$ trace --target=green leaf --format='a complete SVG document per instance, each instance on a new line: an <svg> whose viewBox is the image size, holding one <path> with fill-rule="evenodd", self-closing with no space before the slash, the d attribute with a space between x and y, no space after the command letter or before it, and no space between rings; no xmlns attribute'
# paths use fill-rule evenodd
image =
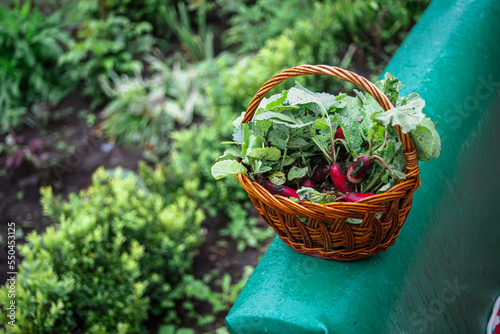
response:
<svg viewBox="0 0 500 334"><path fill-rule="evenodd" d="M279 106L283 104L287 96L288 90L287 92L286 90L281 93L275 94L268 98L264 98L259 105L258 109L259 109L263 108L268 110L276 106Z"/></svg>
<svg viewBox="0 0 500 334"><path fill-rule="evenodd" d="M353 225L360 224L363 222L363 219L348 218L350 219L346 219L346 223L351 224L355 224Z"/></svg>
<svg viewBox="0 0 500 334"><path fill-rule="evenodd" d="M323 193L321 193L313 188L307 187L301 187L297 192L301 200L307 200L312 202L321 203L327 203L332 202L335 200L336 196Z"/></svg>
<svg viewBox="0 0 500 334"><path fill-rule="evenodd" d="M295 137L297 138L293 138L290 140L288 145L289 149L295 149L293 150L300 149L304 149L309 147L310 145L311 147L311 143L300 137Z"/></svg>
<svg viewBox="0 0 500 334"><path fill-rule="evenodd" d="M281 120L287 123L297 124L297 120L292 116L287 113L283 113L272 111L266 111L264 112L254 116L254 121L261 120L266 120L271 119L275 121L276 120Z"/></svg>
<svg viewBox="0 0 500 334"><path fill-rule="evenodd" d="M215 160L218 161L219 161L225 158L236 157L241 157L241 148L239 147L234 146L225 150L224 154L220 156Z"/></svg>
<svg viewBox="0 0 500 334"><path fill-rule="evenodd" d="M266 147L264 148L258 148L253 150L249 152L247 156L253 158L260 159L264 159L272 161L276 161L280 159L281 155L281 151L278 148L274 147Z"/></svg>
<svg viewBox="0 0 500 334"><path fill-rule="evenodd" d="M403 179L407 178L405 177L403 172L406 168L406 160L405 155L403 150L401 148L396 154L391 164L390 162L390 167L392 168L394 172L393 171L392 175L399 179Z"/></svg>
<svg viewBox="0 0 500 334"><path fill-rule="evenodd" d="M414 130L410 132L410 134L415 145L417 153L417 159L424 161L429 161L431 157L435 159L439 157L441 148L440 137L436 129L435 130L435 125L430 118L425 118L419 126Z"/></svg>
<svg viewBox="0 0 500 334"><path fill-rule="evenodd" d="M358 121L353 118L342 116L339 118L341 127L344 133L345 139L354 156L357 156L362 150L363 142L363 138L361 132L361 126Z"/></svg>
<svg viewBox="0 0 500 334"><path fill-rule="evenodd" d="M317 119L315 122L315 126L323 130L325 130L329 129L330 123L329 125L328 119L325 118L327 117L322 117L324 118Z"/></svg>
<svg viewBox="0 0 500 334"><path fill-rule="evenodd" d="M297 82L295 87L291 88L288 92L286 100L291 106L303 105L311 103L315 103L323 107L327 110L331 109L330 108L339 104L335 96L331 94L325 93L316 93L309 90L305 88Z"/></svg>
<svg viewBox="0 0 500 334"><path fill-rule="evenodd" d="M386 191L391 188L391 183L387 183L381 187L377 190L377 193L382 193Z"/></svg>
<svg viewBox="0 0 500 334"><path fill-rule="evenodd" d="M283 150L286 148L287 144L287 141L288 140L277 137L270 137L269 139L272 145L273 145Z"/></svg>
<svg viewBox="0 0 500 334"><path fill-rule="evenodd" d="M247 154L248 156L249 152L258 148L262 148L263 144L263 140L262 136L258 135L257 136L253 135L250 135L248 142L248 149Z"/></svg>
<svg viewBox="0 0 500 334"><path fill-rule="evenodd" d="M273 184L277 185L281 185L285 183L286 181L285 173L281 172L272 172L269 177L269 179Z"/></svg>
<svg viewBox="0 0 500 334"><path fill-rule="evenodd" d="M292 164L295 160L296 159L290 156L286 156L284 162L283 161L283 166L287 166ZM300 153L299 151L298 153Z"/></svg>
<svg viewBox="0 0 500 334"><path fill-rule="evenodd" d="M399 171L401 170L394 169L392 173L396 178L401 179L406 179L406 178L403 172Z"/></svg>
<svg viewBox="0 0 500 334"><path fill-rule="evenodd" d="M255 132L251 130L248 124L243 124L243 139L241 155L246 157L249 151L250 151L255 148L262 147L263 140L261 136L259 135L255 135Z"/></svg>
<svg viewBox="0 0 500 334"><path fill-rule="evenodd" d="M247 170L244 165L234 160L225 160L217 162L212 166L211 171L212 175L216 180L221 179L229 175L233 175L242 173L246 174Z"/></svg>
<svg viewBox="0 0 500 334"><path fill-rule="evenodd" d="M269 110L276 112L282 113L286 111L295 111L300 110L300 107L296 106L276 106L272 108Z"/></svg>
<svg viewBox="0 0 500 334"><path fill-rule="evenodd" d="M392 126L399 125L404 134L416 129L425 118L425 116L422 111L425 106L425 101L419 97L417 93L413 93L407 98L407 104L396 107L385 112L375 113L372 116L373 119L381 122L385 126Z"/></svg>
<svg viewBox="0 0 500 334"><path fill-rule="evenodd" d="M294 179L299 179L303 177L307 174L308 170L308 167L300 168L293 166L288 173L288 180L291 181Z"/></svg>
<svg viewBox="0 0 500 334"><path fill-rule="evenodd" d="M399 98L399 90L405 86L395 77L395 76L388 72L386 74L385 72L384 80L379 81L377 84L378 87L382 89L382 90L392 103L395 105Z"/></svg>
<svg viewBox="0 0 500 334"><path fill-rule="evenodd" d="M265 135L269 129L270 129L272 125L272 121L268 120L259 120L255 121L256 126L261 130L262 130Z"/></svg>
<svg viewBox="0 0 500 334"><path fill-rule="evenodd" d="M271 166L264 165L262 161L256 160L258 161L254 161L253 164L254 172L257 173L264 173L273 169L272 168Z"/></svg>
<svg viewBox="0 0 500 334"><path fill-rule="evenodd" d="M344 103L344 107L335 110L336 114L344 116L348 116L353 118L362 117L363 117L363 113L362 108L363 108L363 104L361 99L357 97L345 96L338 101Z"/></svg>
<svg viewBox="0 0 500 334"><path fill-rule="evenodd" d="M244 141L243 134L244 136L243 124L238 124L235 128L232 136L233 140L236 144L241 145L245 142Z"/></svg>

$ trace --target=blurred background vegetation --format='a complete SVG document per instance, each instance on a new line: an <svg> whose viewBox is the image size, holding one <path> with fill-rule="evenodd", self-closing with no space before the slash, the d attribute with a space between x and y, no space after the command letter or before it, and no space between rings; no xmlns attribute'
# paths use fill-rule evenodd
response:
<svg viewBox="0 0 500 334"><path fill-rule="evenodd" d="M7 222L16 222L18 276L16 283L16 328L6 325L5 311L0 314L0 333L226 333L224 318L273 234L252 208L246 195L234 177L215 182L210 173L211 164L224 151L220 142L231 137L233 119L241 113L262 83L281 70L304 63L338 65L375 81L430 0L336 0L183 0L33 0L11 2L0 7L0 271L7 273ZM329 92L350 91L354 87L331 78L307 77L298 79L310 89ZM9 304L6 285L0 289L0 307Z"/></svg>

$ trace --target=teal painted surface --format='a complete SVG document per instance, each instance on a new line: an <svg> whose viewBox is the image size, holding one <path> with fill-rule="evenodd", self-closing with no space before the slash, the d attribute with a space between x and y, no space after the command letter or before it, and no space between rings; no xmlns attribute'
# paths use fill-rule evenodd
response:
<svg viewBox="0 0 500 334"><path fill-rule="evenodd" d="M365 260L346 263L326 261L298 254L275 238L226 319L227 326L231 333L390 333L484 333L494 300L500 292L500 271L496 245L500 236L500 180L497 173L500 169L500 58L500 8L497 1L454 1L434 0L386 69L397 76L406 86L403 93L419 92L427 102L425 113L439 123L438 128L442 138L442 153L440 158L429 163L420 162L422 186L414 195L413 208L395 245L386 252Z"/></svg>

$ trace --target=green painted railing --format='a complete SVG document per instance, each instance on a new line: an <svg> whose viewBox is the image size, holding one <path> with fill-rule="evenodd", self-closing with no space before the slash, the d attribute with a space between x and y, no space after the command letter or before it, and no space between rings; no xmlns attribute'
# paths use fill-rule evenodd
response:
<svg viewBox="0 0 500 334"><path fill-rule="evenodd" d="M497 251L500 236L500 148L500 4L495 0L434 0L389 64L386 70L397 76L406 86L402 93L419 92L426 101L425 113L439 123L438 129L442 137L442 152L440 158L427 163L420 162L422 185L415 193L412 210L395 245L386 252L365 260L346 263L326 261L295 253L278 239L274 240L226 318L227 326L231 333L443 333L484 333L494 300L500 292L500 269Z"/></svg>

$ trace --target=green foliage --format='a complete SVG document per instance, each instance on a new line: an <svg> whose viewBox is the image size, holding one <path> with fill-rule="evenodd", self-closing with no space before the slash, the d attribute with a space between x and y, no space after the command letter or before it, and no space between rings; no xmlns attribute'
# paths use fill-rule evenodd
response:
<svg viewBox="0 0 500 334"><path fill-rule="evenodd" d="M137 72L134 77L129 77L123 74L121 78L111 71L110 76L113 83L111 84L108 78L101 76L101 85L105 93L112 100L104 109L100 116L105 119L101 124L107 136L113 137L118 143L133 147L156 146L166 142L165 136L174 128L174 120L173 116L169 114L165 107L164 97L160 90L148 80L144 80Z"/></svg>
<svg viewBox="0 0 500 334"><path fill-rule="evenodd" d="M160 12L168 26L175 34L178 39L182 44L183 49L186 55L189 59L198 60L209 59L213 58L213 48L214 36L212 32L207 29L206 16L207 7L204 1L200 1L200 3L195 10L196 13L197 33L195 33L195 29L192 24L188 10L184 2L180 1L177 4L177 9L172 5L168 7L164 6L160 6Z"/></svg>
<svg viewBox="0 0 500 334"><path fill-rule="evenodd" d="M137 72L133 78L126 75L119 77L113 72L109 72L111 80L104 76L100 76L100 82L103 90L112 101L105 107L101 115L103 119L102 128L108 136L115 138L118 143L134 147L141 147L148 146L148 150L144 152L145 158L157 162L166 154L169 148L167 135L173 130L175 124L186 126L191 123L195 114L200 114L205 102L201 89L205 81L203 73L199 70L200 66L190 66L181 69L181 63L174 63L171 67L156 58L148 57L151 70L154 71L150 79L145 79Z"/></svg>
<svg viewBox="0 0 500 334"><path fill-rule="evenodd" d="M31 118L31 123L36 121L36 113L31 113L30 109L35 104L47 104L52 106L56 104L74 88L74 82L67 74L67 67L58 65L58 58L73 44L69 34L61 29L59 14L49 17L39 14L37 10L30 11L28 1L24 6L11 9L0 6L0 79L1 83L0 88L0 135L6 133L9 127L17 127Z"/></svg>
<svg viewBox="0 0 500 334"><path fill-rule="evenodd" d="M289 0L281 1L278 5L268 0L258 0L249 4L242 0L224 0L222 7L223 12L229 16L229 21L230 27L224 32L225 38L224 40L227 45L238 45L238 53L243 54L257 51L265 45L267 40L277 37L286 29L293 25L298 18L307 18L310 14L313 8L314 0Z"/></svg>
<svg viewBox="0 0 500 334"><path fill-rule="evenodd" d="M191 269L193 251L201 241L200 226L203 215L194 202L186 196L179 196L169 203L160 195L147 187L148 182L142 177L120 169L108 171L101 168L94 174L92 186L76 195L72 193L68 202L53 196L51 188L42 188L44 213L59 222L59 227L49 227L43 235L30 234L27 244L20 247L20 252L25 258L19 270L16 282L17 328L19 333L43 333L66 332L78 328L87 333L142 333L141 324L146 317L149 307L173 309L175 303L171 295ZM2 306L8 303L7 291L4 286L0 292ZM2 313L2 320L6 320Z"/></svg>
<svg viewBox="0 0 500 334"><path fill-rule="evenodd" d="M398 43L406 34L411 26L422 13L429 0L413 1L402 6L401 2L390 0L377 2L342 0L334 1L316 2L311 10L304 10L292 24L288 24L280 35L266 41L256 55L247 55L240 60L237 65L223 73L221 86L226 88L222 94L226 95L226 102L235 109L244 109L259 87L273 75L287 68L306 63L340 65L349 69L366 71L366 62L374 70L377 62L380 69L390 59L390 55L395 51L394 43ZM316 76L298 80L306 83L310 87L320 91L332 92L350 89L352 85L327 77ZM260 36L269 31L268 26L276 23L271 19L263 28L259 25L243 31L250 36ZM241 35L237 27L231 27L232 31L237 37ZM240 38L246 44L249 38ZM244 43L243 48L248 48Z"/></svg>
<svg viewBox="0 0 500 334"><path fill-rule="evenodd" d="M77 34L79 41L72 49L60 58L60 64L68 64L74 67L70 74L74 79L84 79L84 94L93 98L92 107L102 104L106 99L97 79L102 75L108 75L112 70L119 75L128 73L141 72L143 68L142 62L134 58L140 54L150 52L153 44L153 37L149 34L152 30L152 25L147 22L133 23L125 17L111 15L105 20L87 20Z"/></svg>
<svg viewBox="0 0 500 334"><path fill-rule="evenodd" d="M223 217L228 217L228 211L230 206L237 205L248 199L246 194L237 180L233 177L220 182L216 182L211 175L210 169L214 159L221 154L224 148L220 143L224 132L206 123L198 126L194 126L187 130L172 133L173 143L170 158L170 165L178 180L184 180L192 185L185 184L186 189L196 189L196 197L199 201L200 205L208 210L211 216L220 215Z"/></svg>
<svg viewBox="0 0 500 334"><path fill-rule="evenodd" d="M257 248L261 245L269 241L273 234L272 229L258 226L258 219L254 217L247 218L250 203L246 203L249 205L229 207L228 211L230 222L225 229L221 230L220 235L224 237L229 237L236 242L237 251L242 252L248 247Z"/></svg>
<svg viewBox="0 0 500 334"><path fill-rule="evenodd" d="M192 276L186 276L184 291L186 299L182 304L187 313L188 318L195 320L199 326L206 327L212 325L216 319L216 315L223 311L227 311L236 300L239 294L254 270L250 265L243 268L242 278L237 282L232 285L232 279L230 273L225 273L220 278L215 280L218 292L208 285L209 283L213 284L214 279L210 273L204 276L203 279L197 279ZM200 314L198 310L194 307L194 301L206 303L210 305L211 311L209 315Z"/></svg>
<svg viewBox="0 0 500 334"><path fill-rule="evenodd" d="M66 11L68 11L68 21L76 23L90 19L105 19L110 15L127 17L131 22L148 22L152 24L154 34L162 39L158 42L163 46L173 47L169 44L175 36L181 42L188 58L198 60L213 56L213 35L207 28L207 12L215 7L210 1L199 1L147 0L143 1L123 0L73 0L66 4Z"/></svg>

